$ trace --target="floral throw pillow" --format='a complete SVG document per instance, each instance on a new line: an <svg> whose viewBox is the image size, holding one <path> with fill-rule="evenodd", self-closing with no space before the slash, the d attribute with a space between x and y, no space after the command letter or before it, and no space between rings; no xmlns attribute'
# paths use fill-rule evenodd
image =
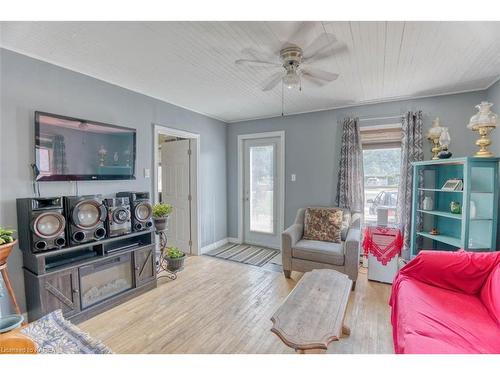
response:
<svg viewBox="0 0 500 375"><path fill-rule="evenodd" d="M307 208L305 212L304 229L303 239L325 241L339 243L341 242L341 233L343 217L343 210L338 208Z"/></svg>

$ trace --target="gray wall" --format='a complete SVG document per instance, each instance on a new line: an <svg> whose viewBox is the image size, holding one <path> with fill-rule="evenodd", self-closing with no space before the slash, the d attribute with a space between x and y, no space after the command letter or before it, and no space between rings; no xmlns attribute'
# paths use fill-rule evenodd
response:
<svg viewBox="0 0 500 375"><path fill-rule="evenodd" d="M492 111L500 116L500 80L499 80L487 90L487 100L493 104ZM493 142L490 148L498 157L500 154L500 127L492 133L491 138ZM497 249L500 249L500 221L498 221L497 234ZM500 126L500 121L499 121L498 125ZM499 185L500 187L500 180Z"/></svg>
<svg viewBox="0 0 500 375"><path fill-rule="evenodd" d="M137 147L136 180L115 182L78 182L79 194L112 194L119 190L152 191L152 179L143 178L144 167L152 170L153 144L153 133L152 122L201 134L200 180L203 187L201 194L202 247L227 237L226 176L226 124L175 106L66 69L21 55L4 49L0 49L1 80L0 197L0 223L5 226L16 228L15 198L33 196L29 165L34 159L34 138L33 111L38 110L120 125L137 129ZM25 310L22 258L19 249L15 249L9 260L9 271L20 303ZM41 183L40 189L42 196L61 195L75 194L75 183ZM4 305L3 314L7 313L4 296L0 301Z"/></svg>
<svg viewBox="0 0 500 375"><path fill-rule="evenodd" d="M486 91L468 93L360 106L319 112L228 124L227 131L228 218L228 237L238 237L237 198L237 135L244 134L280 130L285 130L285 174L286 178L285 189L285 227L292 223L298 208L310 205L328 205L333 203L336 192L341 129L337 122L347 116L370 117L383 117L401 114L409 110L422 110L424 115L424 132L428 129L436 116L440 117L442 126L449 127L452 140L450 149L456 157L471 155L475 150L475 136L465 126L474 112L474 106L486 98ZM362 126L398 122L394 120L368 121L361 122ZM426 158L430 157L429 144L425 142ZM291 173L296 174L296 182L290 182Z"/></svg>
<svg viewBox="0 0 500 375"><path fill-rule="evenodd" d="M487 90L487 100L493 104L492 111L500 116L500 80L499 80ZM496 155L500 155L500 128L499 126L493 133L491 137L493 142L491 149ZM499 120L498 124L500 127L500 119Z"/></svg>

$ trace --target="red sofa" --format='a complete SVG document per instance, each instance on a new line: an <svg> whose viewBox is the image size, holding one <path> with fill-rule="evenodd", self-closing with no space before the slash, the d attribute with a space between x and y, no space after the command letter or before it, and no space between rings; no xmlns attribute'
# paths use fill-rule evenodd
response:
<svg viewBox="0 0 500 375"><path fill-rule="evenodd" d="M396 353L416 354L443 353L457 354L470 353L500 353L500 252L474 253L461 250L456 252L436 251L421 251L418 256L401 269L395 278L389 303L392 307L391 318L393 329L394 348Z"/></svg>

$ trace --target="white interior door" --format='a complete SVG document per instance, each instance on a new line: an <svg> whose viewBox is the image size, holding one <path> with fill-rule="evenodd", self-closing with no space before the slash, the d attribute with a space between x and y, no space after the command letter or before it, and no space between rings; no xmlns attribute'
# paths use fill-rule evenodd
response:
<svg viewBox="0 0 500 375"><path fill-rule="evenodd" d="M161 148L161 156L162 202L172 205L173 209L169 219L169 224L167 232L168 246L174 246L187 253L191 253L190 204L190 140L186 139L162 143Z"/></svg>
<svg viewBox="0 0 500 375"><path fill-rule="evenodd" d="M276 248L280 248L280 235L279 231L280 225L281 183L279 179L281 175L280 137L251 139L244 140L243 166L244 170L243 185L243 242L246 243Z"/></svg>

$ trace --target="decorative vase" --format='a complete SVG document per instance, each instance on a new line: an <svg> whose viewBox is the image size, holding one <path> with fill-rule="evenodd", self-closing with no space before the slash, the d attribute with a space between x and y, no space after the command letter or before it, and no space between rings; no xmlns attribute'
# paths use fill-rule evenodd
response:
<svg viewBox="0 0 500 375"><path fill-rule="evenodd" d="M157 218L153 217L153 221L156 229L156 231L164 231L168 229L168 217L163 217Z"/></svg>
<svg viewBox="0 0 500 375"><path fill-rule="evenodd" d="M186 257L184 253L181 258L170 258L167 256L165 256L165 258L167 262L167 269L172 272L178 271L179 270L183 268L184 264L185 257Z"/></svg>
<svg viewBox="0 0 500 375"><path fill-rule="evenodd" d="M461 212L461 207L460 202L455 201L451 201L450 204L450 212L454 214L460 214Z"/></svg>
<svg viewBox="0 0 500 375"><path fill-rule="evenodd" d="M433 201L431 197L428 197L426 196L423 201L423 210L424 210L428 211L433 210Z"/></svg>

